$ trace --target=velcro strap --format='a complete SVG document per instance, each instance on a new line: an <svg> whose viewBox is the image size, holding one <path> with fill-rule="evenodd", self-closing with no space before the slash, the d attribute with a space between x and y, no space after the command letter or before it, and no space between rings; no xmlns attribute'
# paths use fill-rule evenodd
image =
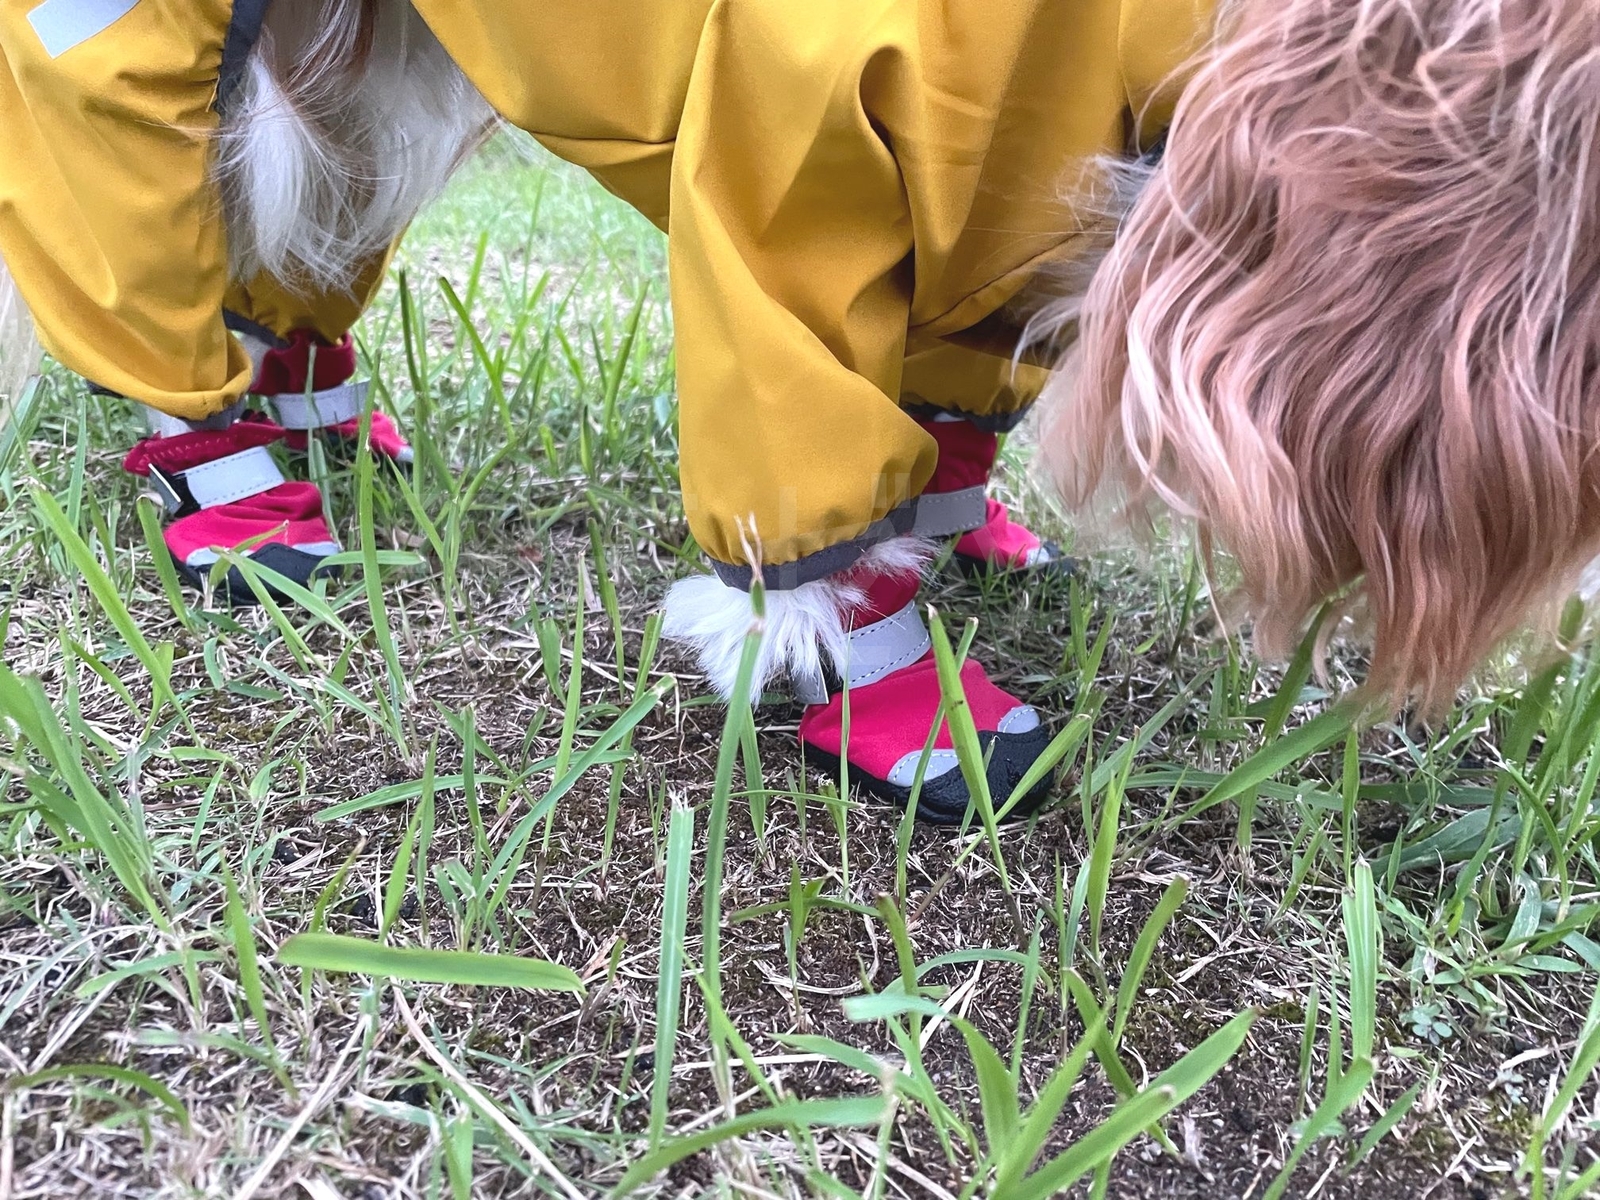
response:
<svg viewBox="0 0 1600 1200"><path fill-rule="evenodd" d="M851 688L867 686L920 659L931 649L932 642L917 605L914 601L897 612L870 625L854 630L848 635L849 658L845 666L846 680Z"/></svg>
<svg viewBox="0 0 1600 1200"><path fill-rule="evenodd" d="M848 660L841 667L840 687L861 688L877 682L891 674L918 661L931 649L932 641L917 605L914 600L900 610L871 624L852 631L848 636ZM795 699L807 705L827 702L830 690L822 679L793 680Z"/></svg>
<svg viewBox="0 0 1600 1200"><path fill-rule="evenodd" d="M344 423L359 418L365 409L369 381L350 383L310 394L298 393L277 394L266 398L276 415L277 423L286 429L297 431L308 431Z"/></svg>
<svg viewBox="0 0 1600 1200"><path fill-rule="evenodd" d="M254 447L182 471L168 474L152 466L148 477L172 517L184 516L235 502L270 490L284 483L285 478L267 447Z"/></svg>
<svg viewBox="0 0 1600 1200"><path fill-rule="evenodd" d="M918 536L937 538L965 532L981 527L987 519L987 499L985 489L982 485L950 492L938 493L923 493L918 499L914 524L911 532Z"/></svg>

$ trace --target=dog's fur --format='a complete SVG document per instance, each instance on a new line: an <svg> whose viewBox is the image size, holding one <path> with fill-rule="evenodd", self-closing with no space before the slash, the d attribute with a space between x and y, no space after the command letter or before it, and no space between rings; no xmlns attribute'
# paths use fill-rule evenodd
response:
<svg viewBox="0 0 1600 1200"><path fill-rule="evenodd" d="M756 701L771 682L785 677L796 680L820 678L827 663L841 674L846 670L851 616L866 603L865 585L872 575L920 576L934 556L935 544L914 536L892 538L870 548L850 572L811 581L796 588L766 593L762 641L754 669L749 700ZM733 699L744 643L755 622L750 594L727 585L714 575L697 575L677 582L670 591L665 606L664 635L687 643L715 690L725 699Z"/></svg>
<svg viewBox="0 0 1600 1200"><path fill-rule="evenodd" d="M495 126L495 115L406 0L273 0L259 39L215 137L214 169L228 235L230 276L241 283L265 274L308 295L347 292L365 268L385 251ZM11 277L0 263L0 400L14 397L39 360L31 322Z"/></svg>
<svg viewBox="0 0 1600 1200"><path fill-rule="evenodd" d="M217 172L227 222L231 272L244 282L261 273L308 290L347 290L361 270L387 248L493 127L495 115L406 0L273 0L261 36L218 135Z"/></svg>
<svg viewBox="0 0 1600 1200"><path fill-rule="evenodd" d="M1080 306L1061 305L1055 317L1080 325L1080 343L1052 385L1046 453L1069 498L1085 504L1104 486L1120 490L1134 513L1155 500L1197 521L1204 544L1224 547L1237 563L1263 651L1287 653L1322 602L1356 584L1375 633L1369 691L1392 704L1412 697L1437 710L1497 643L1528 621L1545 628L1600 546L1600 223L1600 0L1241 0L1186 88L1163 159Z"/></svg>

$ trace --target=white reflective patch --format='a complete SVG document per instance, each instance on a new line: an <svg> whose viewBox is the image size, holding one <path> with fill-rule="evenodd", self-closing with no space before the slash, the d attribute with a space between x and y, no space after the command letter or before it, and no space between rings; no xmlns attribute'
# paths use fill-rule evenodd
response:
<svg viewBox="0 0 1600 1200"><path fill-rule="evenodd" d="M970 531L981 527L985 523L987 515L986 489L980 485L956 491L940 493L924 493L918 498L913 533L919 536L937 538Z"/></svg>
<svg viewBox="0 0 1600 1200"><path fill-rule="evenodd" d="M342 546L337 542L330 541L293 545L288 548L313 557L324 558L342 552ZM185 566L197 569L211 567L219 561L220 555L216 550L209 548L202 548L194 551L185 560ZM246 552L245 556L250 557L255 553L254 549ZM266 543L272 546L279 543Z"/></svg>
<svg viewBox="0 0 1600 1200"><path fill-rule="evenodd" d="M1020 734L1034 731L1040 727L1041 722L1037 711L1030 706L1020 706L1011 710L998 722L997 731L1003 734Z"/></svg>
<svg viewBox="0 0 1600 1200"><path fill-rule="evenodd" d="M914 784L917 768L922 758L922 751L914 751L905 755L894 764L887 778L890 784L908 789ZM959 758L953 750L933 750L929 755L929 761L923 777L925 784L959 768Z"/></svg>
<svg viewBox="0 0 1600 1200"><path fill-rule="evenodd" d="M293 430L312 430L340 424L359 418L364 411L369 382L342 385L306 396L302 393L281 394L270 397L270 402L281 426Z"/></svg>
<svg viewBox="0 0 1600 1200"><path fill-rule="evenodd" d="M28 19L50 57L55 58L104 31L134 8L140 0L45 0L28 14Z"/></svg>
<svg viewBox="0 0 1600 1200"><path fill-rule="evenodd" d="M203 509L215 508L271 490L286 481L277 464L266 447L255 447L189 468L181 473L195 502Z"/></svg>
<svg viewBox="0 0 1600 1200"><path fill-rule="evenodd" d="M914 599L898 612L851 632L848 636L848 661L841 669L850 687L859 688L868 686L917 661L931 649L931 639Z"/></svg>

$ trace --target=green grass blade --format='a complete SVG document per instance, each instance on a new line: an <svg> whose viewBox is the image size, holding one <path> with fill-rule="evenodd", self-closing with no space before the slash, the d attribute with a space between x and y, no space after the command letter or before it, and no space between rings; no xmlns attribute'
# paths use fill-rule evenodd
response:
<svg viewBox="0 0 1600 1200"><path fill-rule="evenodd" d="M187 628L193 628L193 618L185 599L172 556L163 539L156 501L147 496L140 496L136 504L137 512L151 562L162 585L163 592L176 618Z"/></svg>
<svg viewBox="0 0 1600 1200"><path fill-rule="evenodd" d="M390 705L394 720L393 732L402 757L408 756L403 734L399 724L409 686L390 627L376 540L374 512L374 455L370 443L372 409L370 398L367 411L361 416L356 461L357 502L362 576L373 631L387 668Z"/></svg>
<svg viewBox="0 0 1600 1200"><path fill-rule="evenodd" d="M1363 1161L1378 1144L1408 1115L1422 1091L1423 1084L1419 1083L1412 1087L1393 1103L1362 1139L1346 1167L1353 1167Z"/></svg>
<svg viewBox="0 0 1600 1200"><path fill-rule="evenodd" d="M1097 965L1100 959L1102 921L1109 893L1110 879L1120 827L1120 818L1126 772L1131 765L1131 758L1124 760L1123 770L1111 777L1104 791L1104 799L1096 815L1095 836L1089 860L1086 900L1090 926L1091 951Z"/></svg>
<svg viewBox="0 0 1600 1200"><path fill-rule="evenodd" d="M86 980L73 991L77 999L88 999L108 989L113 988L130 979L162 974L171 969L184 966L219 961L221 956L210 952L180 950L159 954L101 973Z"/></svg>
<svg viewBox="0 0 1600 1200"><path fill-rule="evenodd" d="M1374 883L1370 865L1363 861L1356 864L1353 889L1342 898L1351 979L1349 1000L1350 1022L1350 1055L1355 1060L1372 1059L1376 1034L1378 970L1381 959L1381 940Z"/></svg>
<svg viewBox="0 0 1600 1200"><path fill-rule="evenodd" d="M993 1194L1003 1195L1015 1188L1042 1152L1071 1093L1084 1070L1096 1044L1106 1033L1103 1012L1087 1028L1085 1033L1065 1059L1055 1068L1033 1104L1021 1118L1014 1136L1006 1146L990 1147L996 1162Z"/></svg>
<svg viewBox="0 0 1600 1200"><path fill-rule="evenodd" d="M172 931L168 901L154 870L153 851L134 813L117 797L106 794L95 785L85 767L82 750L68 734L36 679L23 679L0 664L0 714L8 718L68 785L69 792L62 792L50 778L28 769L23 778L32 795L63 825L73 829L109 863L121 884L161 930Z"/></svg>
<svg viewBox="0 0 1600 1200"><path fill-rule="evenodd" d="M992 1200L1048 1200L1109 1161L1137 1136L1171 1110L1175 1103L1169 1090L1152 1088L1120 1103L1113 1113L1069 1149L1026 1178L1002 1191L997 1188L991 1193Z"/></svg>
<svg viewBox="0 0 1600 1200"><path fill-rule="evenodd" d="M996 1187L992 1200L1044 1200L1106 1164L1141 1131L1154 1125L1179 1105L1188 1100L1228 1064L1242 1046L1256 1017L1254 1011L1241 1012L1155 1079L1147 1089L1117 1107L1112 1116L1060 1156L1003 1193Z"/></svg>
<svg viewBox="0 0 1600 1200"><path fill-rule="evenodd" d="M400 912L411 871L414 846L421 816L420 808L407 825L384 889L382 917L378 936L380 941L386 938ZM432 791L432 776L433 762L431 752L425 765L424 794Z"/></svg>
<svg viewBox="0 0 1600 1200"><path fill-rule="evenodd" d="M426 983L446 983L582 993L583 987L575 972L558 964L511 955L463 951L389 947L364 939L324 933L302 933L289 938L278 951L275 959L285 965L332 972L361 974Z"/></svg>
<svg viewBox="0 0 1600 1200"><path fill-rule="evenodd" d="M1111 1036L1114 1043L1120 1043L1140 985L1162 934L1187 897L1188 881L1179 877L1170 883L1152 914L1143 927L1130 954L1118 988Z"/></svg>
<svg viewBox="0 0 1600 1200"><path fill-rule="evenodd" d="M1356 1059L1342 1076L1331 1082L1324 1099L1306 1120L1300 1135L1286 1159L1283 1167L1264 1196L1264 1200L1282 1200L1297 1165L1313 1143L1333 1130L1345 1112L1359 1102L1374 1073L1374 1065L1370 1059Z"/></svg>
<svg viewBox="0 0 1600 1200"><path fill-rule="evenodd" d="M234 950L239 982L277 1076L292 1097L295 1089L284 1066L272 1032L271 1018L260 973L258 951L248 915L244 908L232 873L224 864L224 879L226 890L226 925Z"/></svg>
<svg viewBox="0 0 1600 1200"><path fill-rule="evenodd" d="M1544 1148L1566 1115L1581 1089L1587 1085L1600 1062L1600 990L1597 990L1567 1076L1547 1107L1531 1139L1522 1164L1522 1170L1535 1180L1535 1195L1543 1195Z"/></svg>
<svg viewBox="0 0 1600 1200"><path fill-rule="evenodd" d="M674 803L668 834L656 1006L655 1067L652 1083L649 1139L652 1149L659 1149L666 1126L672 1064L674 1060L681 1004L694 826L693 809Z"/></svg>
<svg viewBox="0 0 1600 1200"><path fill-rule="evenodd" d="M1093 727L1093 719L1086 714L1080 714L1072 719L1056 734L1040 757L1032 763L997 814L998 820L1007 817L1038 783L1053 771L1057 771L1070 755L1075 755L1085 742Z"/></svg>
<svg viewBox="0 0 1600 1200"><path fill-rule="evenodd" d="M37 512L58 540L72 565L79 573L98 604L122 639L151 677L158 700L164 701L180 712L182 708L171 688L170 667L151 647L121 598L115 586L81 536L49 493L37 485L29 485Z"/></svg>
<svg viewBox="0 0 1600 1200"><path fill-rule="evenodd" d="M109 1064L73 1064L50 1068L7 1080L6 1090L18 1091L51 1081L73 1079L106 1079L147 1093L172 1115L186 1134L192 1130L188 1110L174 1092L165 1084L145 1073Z"/></svg>
<svg viewBox="0 0 1600 1200"><path fill-rule="evenodd" d="M452 1200L471 1200L473 1180L473 1161L474 1123L470 1113L461 1113L447 1121L444 1128L444 1144L446 1171L451 1190Z"/></svg>
<svg viewBox="0 0 1600 1200"><path fill-rule="evenodd" d="M774 1129L805 1130L817 1128L848 1128L874 1125L883 1120L890 1108L887 1096L792 1101L742 1115L692 1135L675 1139L648 1153L632 1164L611 1193L617 1197L625 1196L673 1165L725 1141L757 1131Z"/></svg>
<svg viewBox="0 0 1600 1200"><path fill-rule="evenodd" d="M987 769L971 709L966 697L955 655L938 612L930 607L930 633L932 638L937 672L944 701L950 735L964 779L985 832L1003 891L1010 897L1012 890L1003 852L999 844L997 820L987 777Z"/></svg>
<svg viewBox="0 0 1600 1200"><path fill-rule="evenodd" d="M761 640L759 625L745 638L731 702L727 705L716 765L707 824L707 841L703 883L702 912L702 949L705 985L714 1005L721 1007L721 975L722 883L734 770L738 759L743 731L752 721L751 707L743 698L749 696ZM762 612L762 597L758 586L752 592L752 601L758 622Z"/></svg>
<svg viewBox="0 0 1600 1200"><path fill-rule="evenodd" d="M1350 704L1337 704L1326 712L1265 746L1227 774L1187 811L1187 815L1195 815L1221 803L1235 799L1269 780L1287 767L1322 751L1347 734L1357 714Z"/></svg>
<svg viewBox="0 0 1600 1200"><path fill-rule="evenodd" d="M970 1023L952 1019L966 1043L976 1074L979 1089L985 1139L992 1155L1011 1144L1020 1126L1021 1117L1018 1094L1009 1069L991 1043Z"/></svg>

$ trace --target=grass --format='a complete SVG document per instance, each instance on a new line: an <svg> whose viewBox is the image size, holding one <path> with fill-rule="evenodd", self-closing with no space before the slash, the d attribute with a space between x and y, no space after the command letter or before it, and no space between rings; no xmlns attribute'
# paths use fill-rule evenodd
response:
<svg viewBox="0 0 1600 1200"><path fill-rule="evenodd" d="M1309 653L1270 669L1211 625L1202 572L1176 550L1141 562L1110 553L1064 590L934 580L935 646L963 772L986 779L957 676L968 653L1053 716L1061 778L1048 811L1020 824L1000 820L1011 797L985 795L967 830L928 831L802 772L790 708L729 712L706 699L652 616L667 582L700 563L676 497L673 365L660 236L576 173L494 146L417 225L358 337L376 402L412 433L418 464L405 478L358 454L352 467L313 456L347 547L341 575L284 604L231 613L202 603L150 554L155 514L116 465L137 427L127 408L50 373L0 434L0 1197L91 1195L385 1197L680 1195L862 1197L1582 1197L1600 1184L1595 1072L1600 1065L1599 659L1578 652L1525 677L1503 663L1441 723L1353 725L1345 693L1361 664L1342 642L1322 683ZM1050 526L1018 437L1006 449L1005 497Z"/></svg>

